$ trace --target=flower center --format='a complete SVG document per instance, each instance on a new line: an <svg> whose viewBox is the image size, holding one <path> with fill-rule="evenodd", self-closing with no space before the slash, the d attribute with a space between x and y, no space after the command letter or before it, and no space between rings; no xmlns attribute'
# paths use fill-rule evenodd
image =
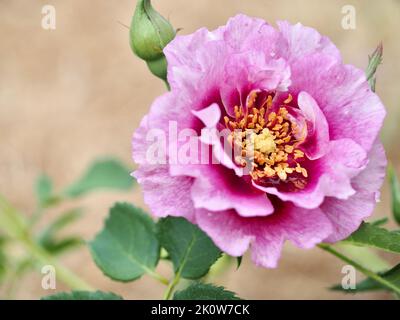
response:
<svg viewBox="0 0 400 320"><path fill-rule="evenodd" d="M259 134L253 133L251 136L251 142L254 146L254 150L255 150L263 154L270 154L274 152L276 152L277 149L274 135L266 128L264 128Z"/></svg>
<svg viewBox="0 0 400 320"><path fill-rule="evenodd" d="M273 101L274 93L266 94L259 91L253 91L249 94L245 108L236 106L234 109L235 114L234 119L224 116L225 126L231 130L230 139L233 148L238 155L234 160L237 165L244 167L250 164L250 175L253 180L260 184L267 185L274 185L285 182L293 186L295 190L303 189L307 183L308 172L301 164L305 159L304 153L299 146L303 141L302 133L297 124L293 121L294 117L290 115L288 110L293 97L289 94L287 98L280 107L273 107Z"/></svg>

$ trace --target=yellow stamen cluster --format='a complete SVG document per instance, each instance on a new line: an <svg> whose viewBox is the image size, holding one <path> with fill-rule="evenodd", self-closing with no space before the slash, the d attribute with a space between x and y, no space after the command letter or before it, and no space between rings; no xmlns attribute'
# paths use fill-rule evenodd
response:
<svg viewBox="0 0 400 320"><path fill-rule="evenodd" d="M242 106L234 108L235 119L231 120L227 115L224 119L226 127L232 131L230 138L234 148L241 150L240 156L235 157L235 163L244 167L250 160L251 166L250 176L255 180L273 179L277 178L283 181L290 180L296 188L300 189L304 188L308 174L307 170L301 166L299 162L304 158L304 152L297 148L301 141L296 140L295 136L298 130L296 123L290 121L288 115L289 113L285 105L289 104L293 100L290 94L283 104L276 112L270 111L273 97L270 94L260 106L255 105L258 93L254 91L250 93L245 110Z"/></svg>

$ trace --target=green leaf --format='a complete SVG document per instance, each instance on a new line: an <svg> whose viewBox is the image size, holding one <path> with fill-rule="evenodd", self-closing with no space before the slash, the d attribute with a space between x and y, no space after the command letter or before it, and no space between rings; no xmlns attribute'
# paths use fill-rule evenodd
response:
<svg viewBox="0 0 400 320"><path fill-rule="evenodd" d="M370 222L371 225L376 226L381 226L387 224L389 220L386 216L385 218L378 219Z"/></svg>
<svg viewBox="0 0 400 320"><path fill-rule="evenodd" d="M35 189L38 202L41 207L46 207L50 201L52 197L53 187L51 179L46 175L44 173L43 175L39 176L36 182Z"/></svg>
<svg viewBox="0 0 400 320"><path fill-rule="evenodd" d="M85 242L82 238L78 237L72 237L74 236L59 240L55 240L49 241L43 244L44 249L45 249L49 252L56 255L59 254L64 253L65 251L73 249L84 244L85 244Z"/></svg>
<svg viewBox="0 0 400 320"><path fill-rule="evenodd" d="M371 90L375 92L376 77L375 76L378 66L382 63L383 49L382 43L380 43L373 53L369 58L369 62L368 66L366 70L366 76L371 88Z"/></svg>
<svg viewBox="0 0 400 320"><path fill-rule="evenodd" d="M49 225L45 228L40 237L40 239L43 239L53 237L56 233L74 222L78 220L82 217L82 209L78 208L74 208L74 209L69 210L62 214L58 217Z"/></svg>
<svg viewBox="0 0 400 320"><path fill-rule="evenodd" d="M395 231L391 231L369 223L364 222L357 231L356 231L349 237L342 242L362 246L367 246L372 247L383 250L389 252L396 253L400 253L400 233Z"/></svg>
<svg viewBox="0 0 400 320"><path fill-rule="evenodd" d="M58 232L69 225L81 218L82 214L82 209L76 208L66 212L57 218L48 226L41 233L38 238L38 243L49 252L55 254L59 254L67 250L75 247L84 243L84 241L79 237L70 237L58 240Z"/></svg>
<svg viewBox="0 0 400 320"><path fill-rule="evenodd" d="M118 203L110 210L110 214L105 223L105 227L95 238L90 244L90 247L94 260L104 274L115 280L122 281L131 281L140 277L145 273L152 273L159 260L160 246L156 234L156 228L154 223L148 215L140 209L125 203Z"/></svg>
<svg viewBox="0 0 400 320"><path fill-rule="evenodd" d="M331 288L331 290L338 291L342 291L348 293L355 293L371 291L384 290L388 290L387 288L381 285L381 284L370 278L368 278L356 284L356 289L345 289L340 285L336 285ZM391 269L385 272L378 273L381 277L390 282L396 286L400 288L400 263Z"/></svg>
<svg viewBox="0 0 400 320"><path fill-rule="evenodd" d="M200 229L183 218L169 217L161 219L158 223L158 234L161 244L169 253L174 266L175 273L179 273L181 277L189 279L197 279L205 275L209 270L212 265L221 255L221 251L217 248L209 237Z"/></svg>
<svg viewBox="0 0 400 320"><path fill-rule="evenodd" d="M97 291L93 292L85 291L74 291L70 292L62 292L51 295L46 296L41 298L41 300L122 300L124 299L120 296L110 292L105 292Z"/></svg>
<svg viewBox="0 0 400 320"><path fill-rule="evenodd" d="M128 190L133 186L134 181L130 174L130 170L118 161L114 159L104 159L95 162L89 167L84 175L76 182L69 187L65 192L68 197L75 198L96 190L101 189Z"/></svg>
<svg viewBox="0 0 400 320"><path fill-rule="evenodd" d="M398 179L393 168L389 166L389 178L391 187L392 201L392 210L395 221L399 224L400 224L400 184Z"/></svg>
<svg viewBox="0 0 400 320"><path fill-rule="evenodd" d="M174 295L173 300L241 300L236 295L236 294L230 291L226 290L222 287L218 287L211 284L193 283L187 288L181 291L177 291Z"/></svg>

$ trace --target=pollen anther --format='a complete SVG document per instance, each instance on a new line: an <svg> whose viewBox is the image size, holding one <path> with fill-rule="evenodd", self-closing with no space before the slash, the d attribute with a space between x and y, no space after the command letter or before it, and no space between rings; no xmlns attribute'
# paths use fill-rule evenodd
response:
<svg viewBox="0 0 400 320"><path fill-rule="evenodd" d="M296 189L300 189L304 188L307 182L304 178L308 178L308 171L300 165L299 161L303 160L305 156L304 152L298 148L299 144L299 140L293 136L298 130L298 125L290 120L288 109L284 106L280 106L276 111L269 111L273 105L273 95L268 95L259 108L256 103L258 96L258 91L252 91L248 96L246 108L239 106L234 106L234 110L235 119L233 120L226 116L224 118L225 126L232 130L231 136L228 140L233 146L236 151L239 147L241 151L235 159L236 164L240 166L245 167L247 163L251 164L250 177L258 182L263 181L267 182L271 179L277 179L284 182L291 182ZM284 102L285 106L294 99L290 94ZM237 134L237 129L242 130L240 134Z"/></svg>

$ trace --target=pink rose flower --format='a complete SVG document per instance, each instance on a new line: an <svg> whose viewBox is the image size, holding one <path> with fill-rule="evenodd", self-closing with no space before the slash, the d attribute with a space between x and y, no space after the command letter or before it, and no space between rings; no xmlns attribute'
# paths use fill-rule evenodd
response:
<svg viewBox="0 0 400 320"><path fill-rule="evenodd" d="M239 15L229 20L228 24L211 32L203 28L190 35L176 37L164 50L168 63L168 81L172 90L156 100L133 136L133 157L139 167L133 174L142 186L146 203L156 217L181 216L196 224L209 235L221 250L233 256L242 256L250 246L253 262L264 267L276 267L284 242L289 240L300 248L311 248L321 242L336 242L349 236L374 209L385 174L386 156L378 137L385 115L385 109L377 95L370 90L363 71L350 65L343 64L339 51L331 41L311 28L279 21L277 30L262 20ZM185 141L171 138L171 123L175 123L177 132L188 129L198 134L190 138L204 149L210 148L212 160L218 161L181 163L175 152L185 145ZM154 163L148 159L149 149L153 142L148 135L153 128L165 134L167 141L159 152L166 156L167 162ZM206 128L215 133L225 130L232 151L241 150L233 157L229 155L219 139L204 133Z"/></svg>

